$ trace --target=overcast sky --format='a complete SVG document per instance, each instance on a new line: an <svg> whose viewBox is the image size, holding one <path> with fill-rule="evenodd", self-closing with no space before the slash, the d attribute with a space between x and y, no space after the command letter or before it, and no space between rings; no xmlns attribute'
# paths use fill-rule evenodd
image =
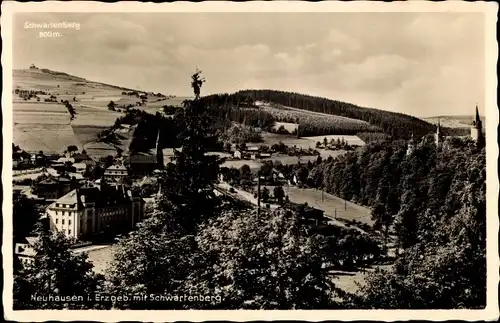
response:
<svg viewBox="0 0 500 323"><path fill-rule="evenodd" d="M51 14L39 13L35 14L16 14L14 22L14 68L27 68L30 64L65 72L96 81L169 94L190 95L190 76L197 66L203 71L207 81L202 90L202 94L230 92L249 88L287 90L350 102L363 106L406 113L421 117L440 115L472 114L477 102L483 112L484 99L484 16L480 13L169 13L143 14ZM52 29L43 31L60 32L64 36L56 38L36 38L41 29L25 28L25 23L62 22L79 22L80 29Z"/></svg>

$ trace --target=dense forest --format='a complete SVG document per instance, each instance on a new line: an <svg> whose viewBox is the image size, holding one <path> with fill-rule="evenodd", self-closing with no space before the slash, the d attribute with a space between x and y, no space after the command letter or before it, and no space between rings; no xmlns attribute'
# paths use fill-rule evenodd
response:
<svg viewBox="0 0 500 323"><path fill-rule="evenodd" d="M278 104L289 107L310 111L346 117L365 121L395 139L409 139L412 133L416 136L422 136L435 131L437 127L420 119L409 115L370 108L359 107L354 104L296 93L272 90L244 90L231 94L220 94L207 96L203 98L207 105L218 106L234 106L245 107L252 106L255 101L263 101ZM442 127L442 130L445 135L465 135L469 130L465 128L455 129ZM328 129L330 135L337 131L342 131L338 134L355 134L352 132L375 132L377 129L359 129L348 131L344 129ZM309 129L303 136L323 135L328 133L315 129ZM308 123L305 129L314 127Z"/></svg>
<svg viewBox="0 0 500 323"><path fill-rule="evenodd" d="M329 135L333 134L342 135L355 135L359 132L377 132L382 131L380 128L358 120L343 118L337 118L332 115L323 115L311 114L300 111L286 109L278 104L271 103L269 106L256 106L254 101L247 96L235 94L215 94L201 98L207 106L210 114L220 119L233 121L256 127L259 127L266 131L277 132L273 127L274 122L299 123L298 130L300 136L306 136Z"/></svg>
<svg viewBox="0 0 500 323"><path fill-rule="evenodd" d="M384 273L373 274L368 281L368 287L360 298L356 299L357 303L370 308L380 307L389 308L421 308L480 307L485 305L485 240L486 198L485 185L486 177L485 150L469 140L453 139L447 147L437 150L431 140L423 140L411 155L406 156L406 145L402 142L389 142L366 145L362 151L349 153L339 158L321 162L309 168L303 167L308 184L357 203L371 207L376 228L396 236L398 245L404 250L390 274ZM394 297L395 289L397 293L404 293L406 297ZM388 290L389 282L393 291Z"/></svg>
<svg viewBox="0 0 500 323"><path fill-rule="evenodd" d="M119 129L121 125L132 125L136 126L129 148L131 152L147 152L151 149L156 148L158 133L160 129L160 141L163 148L174 148L179 146L178 138L179 124L175 118L165 117L158 113L154 115L138 109L128 109L125 115L117 119L112 127L99 134L99 139L103 141L111 142L116 139L116 134L114 130Z"/></svg>

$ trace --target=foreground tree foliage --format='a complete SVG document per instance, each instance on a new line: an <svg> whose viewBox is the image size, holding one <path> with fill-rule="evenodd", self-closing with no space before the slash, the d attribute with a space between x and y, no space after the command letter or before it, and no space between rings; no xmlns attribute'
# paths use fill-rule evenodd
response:
<svg viewBox="0 0 500 323"><path fill-rule="evenodd" d="M137 230L133 232L127 237L120 241L114 254L114 258L108 268L106 292L112 295L149 295L176 294L181 295L185 294L181 288L181 284L192 270L191 262L196 250L193 236L180 236L175 228L165 225L161 216L156 214L142 222ZM155 302L147 299L139 302L131 300L123 302L117 302L113 304L114 308L127 309L169 309L180 308L179 303L171 302Z"/></svg>
<svg viewBox="0 0 500 323"><path fill-rule="evenodd" d="M39 220L40 216L36 210L35 203L27 197L23 193L18 191L14 191L13 196L13 234L14 242L23 242L24 238L28 236L35 227L36 222Z"/></svg>
<svg viewBox="0 0 500 323"><path fill-rule="evenodd" d="M314 173L324 173L323 180L319 185L334 194L371 207L375 223L384 233L392 230L403 253L391 271L371 275L362 289L362 295L354 301L356 307L379 308L477 308L485 305L485 267L485 232L486 204L485 185L486 177L485 150L471 141L453 140L437 150L435 144L424 139L410 156L405 155L405 145L399 142L367 145L363 150L315 166Z"/></svg>
<svg viewBox="0 0 500 323"><path fill-rule="evenodd" d="M207 265L191 273L184 285L184 289L195 294L208 294L215 293L221 296L222 302L215 308L236 309L312 309L331 308L335 306L331 299L337 289L327 278L326 271L323 267L324 259L319 251L318 239L305 233L305 227L300 225L294 213L281 210L273 213L263 212L259 218L254 211L241 214L228 213L212 220L202 227L196 239L199 245L200 251L208 261ZM211 304L202 307L214 308Z"/></svg>
<svg viewBox="0 0 500 323"><path fill-rule="evenodd" d="M91 308L104 309L110 304L100 301L96 301L95 296L103 291L104 277L93 273L91 264L88 260L86 254L73 254L69 248L70 243L62 233L53 234L45 232L39 227L37 231L39 238L34 247L35 254L33 263L26 265L14 278L14 303L15 309L87 309ZM79 296L83 299L71 299L64 301L51 300L47 297L63 297ZM32 296L42 298L34 301Z"/></svg>

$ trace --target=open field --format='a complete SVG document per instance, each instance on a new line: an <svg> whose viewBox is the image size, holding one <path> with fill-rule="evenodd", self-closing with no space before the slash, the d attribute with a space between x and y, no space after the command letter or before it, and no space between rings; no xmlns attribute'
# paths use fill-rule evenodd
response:
<svg viewBox="0 0 500 323"><path fill-rule="evenodd" d="M98 159L102 157L105 157L109 155L114 156L118 155L117 154L116 148L112 145L102 142L92 142L84 145L83 144L83 148L87 151L88 155L92 157L94 159Z"/></svg>
<svg viewBox="0 0 500 323"><path fill-rule="evenodd" d="M345 117L298 109L280 105L257 101L255 104L261 109L271 114L276 119L288 123L293 122L297 119L300 124L309 125L313 125L322 129L330 129L331 132L338 128L348 128L355 129L359 132L378 129L365 121Z"/></svg>
<svg viewBox="0 0 500 323"><path fill-rule="evenodd" d="M109 262L113 259L113 253L115 248L116 250L116 245L106 245L101 248L93 249L86 252L88 255L89 259L92 263L94 267L93 271L97 273L104 274L107 266Z"/></svg>
<svg viewBox="0 0 500 323"><path fill-rule="evenodd" d="M346 135L326 135L324 136L303 137L306 138L304 139L311 140L315 145L318 141L322 143L325 137L329 143L332 139L336 141L337 139L340 140L344 139L349 145L358 146L363 146L365 143L358 136Z"/></svg>
<svg viewBox="0 0 500 323"><path fill-rule="evenodd" d="M112 100L119 106L123 105L126 106L131 104L135 106L137 102L138 103L143 101L141 99L134 96L123 96L118 99ZM106 105L109 104L110 100L107 100Z"/></svg>
<svg viewBox="0 0 500 323"><path fill-rule="evenodd" d="M311 139L317 137L302 137L298 138L295 136L270 133L266 132L262 132L263 143L259 143L251 144L256 146L260 146L264 145L271 146L275 144L279 144L281 142L286 145L291 147L295 146L298 148L307 149L311 148L319 151L320 155L323 159L327 159L330 156L334 158L347 152L343 150L336 150L316 149L316 143L318 140ZM357 139L362 142L357 136L339 136L344 138L351 137L353 141ZM320 136L321 138L320 142L325 136ZM332 135L333 136L327 136L325 137L337 137Z"/></svg>
<svg viewBox="0 0 500 323"><path fill-rule="evenodd" d="M103 112L83 112L77 109L77 114L75 118L72 123L77 126L105 127L111 127L115 122L117 118L121 116L121 114L116 112L109 112L111 113Z"/></svg>
<svg viewBox="0 0 500 323"><path fill-rule="evenodd" d="M32 102L34 103L13 103L13 120L14 124L24 125L28 124L55 125L69 125L70 121L70 116L66 108L60 104Z"/></svg>
<svg viewBox="0 0 500 323"><path fill-rule="evenodd" d="M92 142L97 138L97 134L108 128L109 127L97 126L85 125L81 125L73 124L72 126L74 134L76 138L81 144L82 145Z"/></svg>
<svg viewBox="0 0 500 323"><path fill-rule="evenodd" d="M280 122L275 122L275 124L273 128L274 130L278 130L282 125L284 128L284 129L291 133L297 130L298 126L296 123Z"/></svg>
<svg viewBox="0 0 500 323"><path fill-rule="evenodd" d="M369 225L373 225L373 221L371 218L371 210L367 208L342 199L333 195L327 193L323 193L323 201L322 198L322 193L320 190L312 189L302 189L294 186L287 188L287 193L291 201L298 203L308 203L308 205L325 211L325 215L334 218L340 218L348 220L355 220Z"/></svg>
<svg viewBox="0 0 500 323"><path fill-rule="evenodd" d="M330 272L331 277L331 281L339 288L346 292L351 293L356 293L360 290L356 283L360 284L362 286L364 282L367 275L375 270L375 268L385 270L389 270L394 265L377 265L370 268L368 268L354 272L351 272L335 270Z"/></svg>
<svg viewBox="0 0 500 323"><path fill-rule="evenodd" d="M257 101L255 104L265 111L269 112L279 118L280 116L284 117L288 117L299 118L299 120L303 118L326 119L330 122L339 122L357 124L361 124L370 125L366 121L355 119L323 113L304 110L281 105L274 104L270 104L266 102Z"/></svg>
<svg viewBox="0 0 500 323"><path fill-rule="evenodd" d="M52 113L59 113L68 115L68 111L64 105L57 103L53 103L37 102L33 101L28 101L16 103L13 104L13 112L30 112L47 113L45 112Z"/></svg>
<svg viewBox="0 0 500 323"><path fill-rule="evenodd" d="M166 105L181 107L183 106L182 104L184 100L190 99L194 99L191 97L175 97L173 98L168 98L157 101L153 101L148 103L147 106L150 107L156 107L161 108Z"/></svg>
<svg viewBox="0 0 500 323"><path fill-rule="evenodd" d="M45 124L26 124L22 125L15 125L14 129L13 140L15 144L19 146L24 150L30 152L37 152L41 150L45 153L61 153L70 145L75 145L80 148L80 144L73 132L73 128L69 125Z"/></svg>
<svg viewBox="0 0 500 323"><path fill-rule="evenodd" d="M261 133L263 141L264 142L260 143L250 144L257 146L266 145L271 146L275 144L279 144L281 142L288 146L295 146L298 148L308 149L311 148L315 148L316 142L307 139L302 137L298 138L295 136L291 135L277 134L265 132Z"/></svg>

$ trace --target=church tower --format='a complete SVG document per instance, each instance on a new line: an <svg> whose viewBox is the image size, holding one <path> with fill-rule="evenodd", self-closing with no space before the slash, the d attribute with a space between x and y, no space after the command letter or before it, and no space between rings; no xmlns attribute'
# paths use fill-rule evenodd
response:
<svg viewBox="0 0 500 323"><path fill-rule="evenodd" d="M157 166L159 169L163 169L164 167L164 160L163 151L160 138L160 130L159 128L158 133L156 145L156 152Z"/></svg>
<svg viewBox="0 0 500 323"><path fill-rule="evenodd" d="M410 140L409 139L406 155L408 156L412 154L415 148L414 136L412 132L412 134Z"/></svg>
<svg viewBox="0 0 500 323"><path fill-rule="evenodd" d="M481 136L482 136L482 122L480 119L478 108L477 104L476 106L476 113L475 118L472 123L471 128L471 136L474 141L479 141Z"/></svg>
<svg viewBox="0 0 500 323"><path fill-rule="evenodd" d="M435 140L436 147L439 148L440 144L441 144L440 141L441 137L440 122L439 118L438 117L438 122L436 132L434 136Z"/></svg>

